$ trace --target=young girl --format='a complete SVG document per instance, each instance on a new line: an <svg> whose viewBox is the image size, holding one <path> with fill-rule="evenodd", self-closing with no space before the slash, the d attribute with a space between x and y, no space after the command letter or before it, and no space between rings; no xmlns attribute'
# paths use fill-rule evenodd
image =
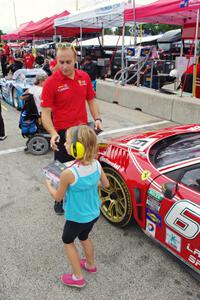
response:
<svg viewBox="0 0 200 300"><path fill-rule="evenodd" d="M99 181L105 188L109 188L109 182L99 162L95 159L97 152L97 142L96 135L92 128L86 125L83 125L78 127L73 127L67 130L65 147L69 155L73 155L76 159L73 165L64 171L62 172L58 189L53 188L49 180L47 182L47 186L50 193L56 201L60 201L64 198L64 202L63 206L64 210L65 224L62 238L67 257L72 267L73 273L71 274L65 274L61 276L61 281L65 284L69 286L81 287L85 286L86 282L82 275L81 268L91 273L98 272L94 262L94 251L92 242L87 238L94 224L98 220L100 213L100 199L98 193L98 187ZM74 240L78 237L84 250L85 258L80 259Z"/></svg>

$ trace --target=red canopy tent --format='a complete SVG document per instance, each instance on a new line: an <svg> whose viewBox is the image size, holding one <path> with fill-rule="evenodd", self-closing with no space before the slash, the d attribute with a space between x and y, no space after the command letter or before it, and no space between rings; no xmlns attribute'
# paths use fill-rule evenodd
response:
<svg viewBox="0 0 200 300"><path fill-rule="evenodd" d="M32 36L33 38L41 36L47 37L50 36L52 37L54 34L54 22L55 18L65 16L66 16L70 13L67 11L65 11L60 14L56 14L48 18L47 17L35 23L31 24L27 27L23 29L19 32L20 37L22 38L25 36Z"/></svg>
<svg viewBox="0 0 200 300"><path fill-rule="evenodd" d="M31 24L27 27L23 29L19 32L20 37L23 38L28 35L28 36L32 36L32 38L46 37L52 37L55 33L54 25L54 21L56 18L60 18L71 14L67 11L62 12L62 13L54 15L50 18L46 18L36 23ZM77 28L65 28L59 27L61 28L56 28L56 33L57 35L61 35L63 37L67 37L74 36L79 34L79 29ZM82 30L85 33L93 32L95 32L98 30L87 28Z"/></svg>
<svg viewBox="0 0 200 300"><path fill-rule="evenodd" d="M196 22L197 10L200 9L200 0L190 0L187 7L181 7L182 0L159 0L150 4L136 7L135 12L135 18L137 22L152 23L171 24L182 25ZM125 9L124 14L124 22L126 23L134 21L133 13L133 9Z"/></svg>
<svg viewBox="0 0 200 300"><path fill-rule="evenodd" d="M193 23L189 24L185 24L183 28L182 35L182 39L187 40L185 39L191 40L189 39L194 39L196 27L196 23ZM200 39L200 31L198 31L198 39Z"/></svg>
<svg viewBox="0 0 200 300"><path fill-rule="evenodd" d="M8 34L0 36L2 40L28 40L44 38L52 38L55 33L54 24L54 19L66 16L70 14L67 10L59 14L56 14L50 17L46 17L36 22L31 21L21 24L18 29L13 32L12 32ZM69 37L77 35L79 35L79 29L77 28L63 28L61 27L56 29L56 33L57 35L61 35L63 37ZM83 28L83 32L86 33L94 32L98 31L97 29Z"/></svg>
<svg viewBox="0 0 200 300"><path fill-rule="evenodd" d="M20 25L18 29L8 34L2 35L1 34L1 39L4 40L18 40L20 39L19 32L32 25L33 24L35 23L33 21L29 21L29 22L24 23ZM27 39L29 39L28 35L26 38Z"/></svg>

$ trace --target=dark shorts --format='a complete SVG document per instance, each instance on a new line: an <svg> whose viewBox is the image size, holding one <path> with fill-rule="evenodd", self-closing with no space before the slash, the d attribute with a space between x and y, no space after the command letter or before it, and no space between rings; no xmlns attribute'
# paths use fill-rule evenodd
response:
<svg viewBox="0 0 200 300"><path fill-rule="evenodd" d="M78 237L80 241L84 241L88 239L89 234L92 229L94 224L98 219L98 217L90 222L86 223L79 223L71 221L66 221L64 228L62 237L63 243L68 244L72 243L77 237Z"/></svg>

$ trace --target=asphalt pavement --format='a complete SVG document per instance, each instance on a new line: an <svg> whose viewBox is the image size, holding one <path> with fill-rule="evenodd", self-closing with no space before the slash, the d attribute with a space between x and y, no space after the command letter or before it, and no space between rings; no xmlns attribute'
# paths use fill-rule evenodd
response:
<svg viewBox="0 0 200 300"><path fill-rule="evenodd" d="M61 239L64 222L63 217L55 215L53 208L53 201L47 191L41 169L54 159L51 151L46 155L38 157L22 152L26 141L22 137L18 128L19 112L3 102L3 115L6 127L7 139L0 143L0 251L0 300L64 300L69 299L96 300L133 300L153 299L170 300L196 300L200 299L199 283L167 252L166 252L153 241L145 235L137 225L133 224L124 229L117 228L105 220L102 216L95 226L91 235L95 246L96 264L98 268L98 274L84 274L88 284L81 290L64 286L59 279L60 275L70 271L70 267L66 259ZM113 104L99 101L105 132L122 128L126 134L128 127L133 127L131 131L145 131L173 125L172 123L135 111Z"/></svg>

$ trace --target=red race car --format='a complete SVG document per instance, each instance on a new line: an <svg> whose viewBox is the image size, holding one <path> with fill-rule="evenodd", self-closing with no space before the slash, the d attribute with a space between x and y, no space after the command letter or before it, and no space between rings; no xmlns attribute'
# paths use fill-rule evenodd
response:
<svg viewBox="0 0 200 300"><path fill-rule="evenodd" d="M113 138L103 143L99 143L99 160L110 182L110 190L103 189L100 191L102 200L102 205L101 210L106 219L115 224L122 227L128 224L132 217L144 231L148 235L157 241L181 260L188 265L200 275L200 125L196 125L178 126L141 134L132 134L117 138Z"/></svg>

